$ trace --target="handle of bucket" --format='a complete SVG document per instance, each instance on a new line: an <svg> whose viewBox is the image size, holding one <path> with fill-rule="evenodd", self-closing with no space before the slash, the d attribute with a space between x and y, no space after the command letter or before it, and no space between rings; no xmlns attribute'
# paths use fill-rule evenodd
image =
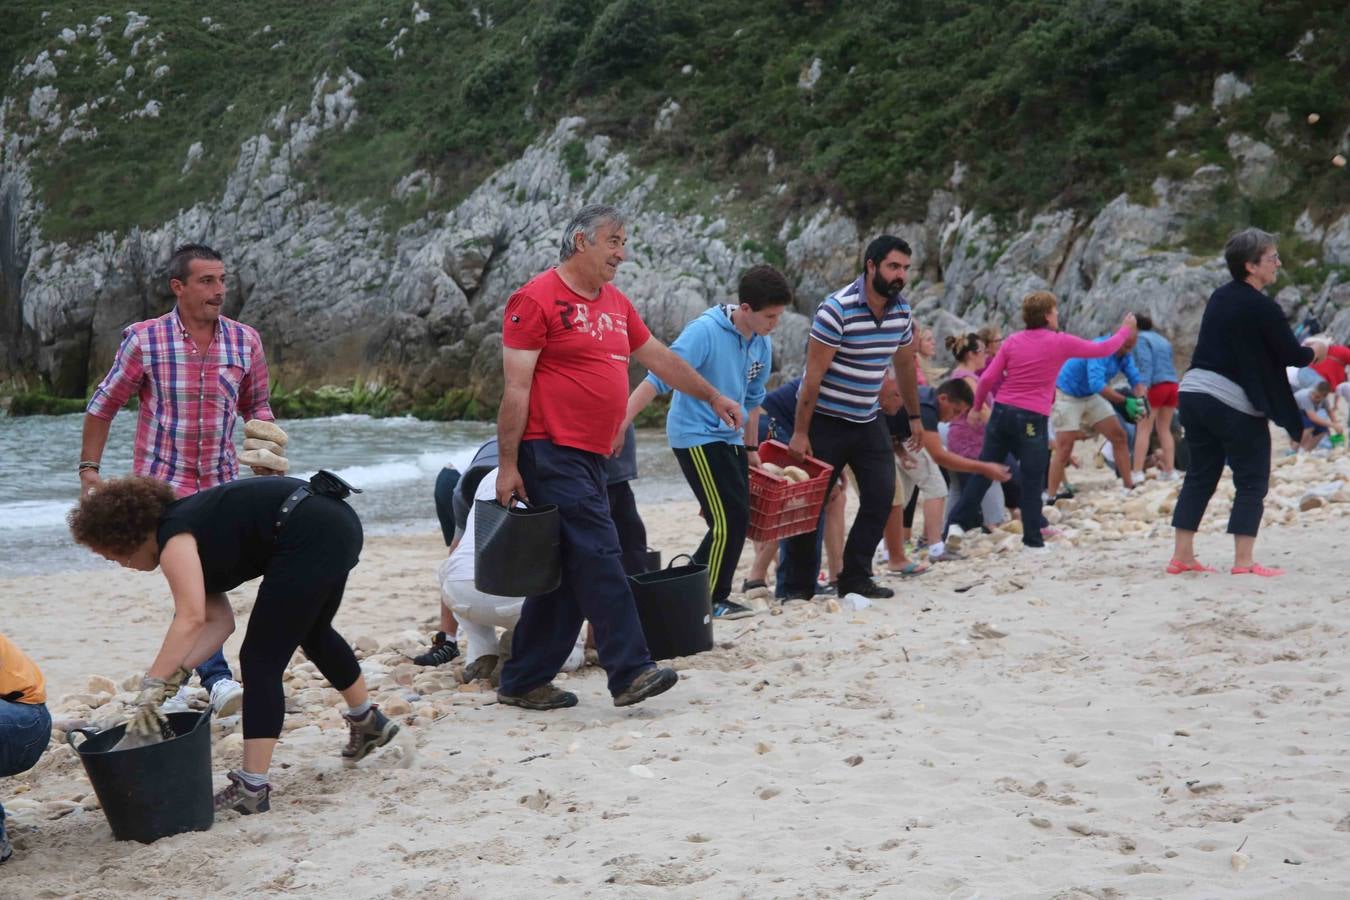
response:
<svg viewBox="0 0 1350 900"><path fill-rule="evenodd" d="M513 492L511 496L511 506L504 506L494 498L487 502L491 503L509 511L518 507L526 509L534 509L535 505L525 499L518 494Z"/></svg>
<svg viewBox="0 0 1350 900"><path fill-rule="evenodd" d="M680 558L684 558L688 560L691 565L695 563L691 555L687 553L681 553L683 554L678 554L671 559L667 565L667 569L672 568Z"/></svg>
<svg viewBox="0 0 1350 900"><path fill-rule="evenodd" d="M70 729L66 734L66 742L73 748L78 748L74 737L76 734L83 735L85 739L89 738L100 733L100 729L96 727L90 728L78 728Z"/></svg>

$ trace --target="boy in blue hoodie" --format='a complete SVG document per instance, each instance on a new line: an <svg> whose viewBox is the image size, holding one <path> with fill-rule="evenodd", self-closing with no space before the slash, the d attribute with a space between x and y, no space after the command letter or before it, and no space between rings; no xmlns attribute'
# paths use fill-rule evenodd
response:
<svg viewBox="0 0 1350 900"><path fill-rule="evenodd" d="M670 445L701 507L708 531L693 557L695 562L708 565L714 617L738 618L754 614L752 609L729 600L733 578L746 538L749 521L748 466L760 464L755 451L745 446L757 447L757 421L746 413L744 430L734 429L718 419L704 402L675 391L666 423ZM724 395L738 402L744 410L755 410L765 398L765 386L771 367L771 343L769 337L792 299L791 287L775 268L761 264L746 271L738 284L739 305L714 306L688 324L670 347ZM625 428L656 395L672 390L652 373L630 395Z"/></svg>

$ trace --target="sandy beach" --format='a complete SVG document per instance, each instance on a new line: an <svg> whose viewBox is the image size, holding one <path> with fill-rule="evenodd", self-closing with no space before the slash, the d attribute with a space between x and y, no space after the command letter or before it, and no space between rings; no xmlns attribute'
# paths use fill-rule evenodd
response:
<svg viewBox="0 0 1350 900"><path fill-rule="evenodd" d="M717 626L718 649L675 662L683 680L670 693L630 709L613 708L597 667L563 678L582 699L577 708L538 714L495 705L492 692L456 684L459 661L438 671L399 665L434 627L439 535L370 539L335 625L361 647L381 701L404 696L404 735L354 769L338 761L346 733L330 691L300 663L289 674L292 713L276 755L272 812L251 818L222 814L211 831L170 837L148 846L115 842L73 752L57 743L31 773L0 781L17 855L0 870L0 897L185 897L276 895L323 897L1343 897L1350 893L1350 708L1344 692L1350 668L1343 538L1350 456L1277 465L1257 558L1291 571L1277 580L1232 576L1221 497L1207 518L1198 549L1222 574L1169 577L1162 573L1172 545L1164 514L1178 485L1154 482L1123 500L1099 469L1072 474L1082 493L1058 524L1068 538L1050 559L1022 557L1006 531L972 542L973 557L907 580L888 579L898 596L855 613L820 600ZM171 606L161 576L116 570L0 580L7 634L45 669L54 719L114 717L121 705L95 690L141 672L159 644ZM642 507L655 545L668 556L692 548L703 531L692 502ZM236 718L216 724L216 774L240 760ZM1313 509L1297 511L1310 489L1336 483ZM242 621L253 595L247 586L232 596ZM242 628L226 647L235 661Z"/></svg>

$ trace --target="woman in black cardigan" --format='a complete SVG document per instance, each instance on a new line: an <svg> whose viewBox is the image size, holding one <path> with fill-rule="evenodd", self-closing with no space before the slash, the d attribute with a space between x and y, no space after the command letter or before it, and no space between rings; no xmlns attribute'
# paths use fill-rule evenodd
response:
<svg viewBox="0 0 1350 900"><path fill-rule="evenodd" d="M1191 365L1180 385L1180 406L1191 462L1174 509L1175 551L1166 571L1170 574L1216 571L1195 559L1194 536L1226 463L1232 468L1235 493L1227 531L1234 536L1235 554L1231 573L1276 576L1284 571L1257 564L1252 555L1269 483L1271 446L1268 420L1284 428L1295 441L1302 433L1301 418L1285 375L1285 366L1304 367L1325 358L1326 345L1317 341L1305 347L1293 335L1279 306L1262 291L1276 281L1281 264L1274 236L1251 227L1230 237L1223 255L1234 280L1213 292L1206 306Z"/></svg>

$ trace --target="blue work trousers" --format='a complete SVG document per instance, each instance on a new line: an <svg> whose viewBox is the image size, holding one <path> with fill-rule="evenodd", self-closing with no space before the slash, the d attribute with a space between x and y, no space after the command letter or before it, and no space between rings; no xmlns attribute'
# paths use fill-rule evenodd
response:
<svg viewBox="0 0 1350 900"><path fill-rule="evenodd" d="M611 515L607 493L606 459L601 455L540 440L527 440L520 444L518 465L529 501L537 505L557 504L560 513L562 584L549 594L526 597L514 633L511 656L501 674L501 691L516 697L552 681L571 652L584 620L592 624L601 665L606 669L610 694L621 694L643 670L654 667L623 564L620 541Z"/></svg>

